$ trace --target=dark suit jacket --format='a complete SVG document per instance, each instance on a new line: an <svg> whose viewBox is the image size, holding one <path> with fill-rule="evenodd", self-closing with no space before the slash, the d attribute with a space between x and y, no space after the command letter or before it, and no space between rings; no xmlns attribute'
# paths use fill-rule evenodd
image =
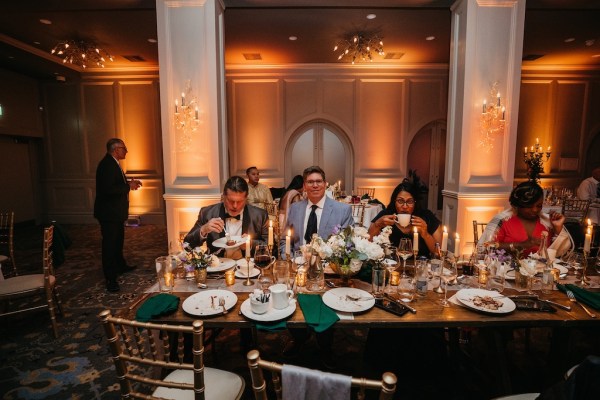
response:
<svg viewBox="0 0 600 400"><path fill-rule="evenodd" d="M125 180L121 169L116 161L108 152L103 159L99 162L96 172L96 196L94 206L94 217L100 221L115 222L124 222L128 217L128 209L129 205L128 198L128 194L130 190L130 186Z"/></svg>
<svg viewBox="0 0 600 400"><path fill-rule="evenodd" d="M350 205L336 201L327 197L324 204L317 233L319 237L326 239L331 235L335 227L339 225L343 228L354 224L354 219L352 215L352 209ZM284 231L287 235L288 229L292 229L291 244L291 253L299 249L302 244L305 230L305 218L308 201L304 200L291 204L286 225ZM286 237L282 234L279 246L281 255L285 255L285 241Z"/></svg>
<svg viewBox="0 0 600 400"><path fill-rule="evenodd" d="M225 231L219 233L211 232L204 239L200 237L200 227L213 218L219 217L225 220L225 208L222 202L205 207L200 210L196 223L184 239L192 248L202 245L206 241L211 253L220 250L212 245L213 241L225 236ZM266 211L257 207L247 204L244 209L243 213L242 228L242 234L246 233L252 236L252 251L257 244L266 244L266 239L268 235L268 215Z"/></svg>

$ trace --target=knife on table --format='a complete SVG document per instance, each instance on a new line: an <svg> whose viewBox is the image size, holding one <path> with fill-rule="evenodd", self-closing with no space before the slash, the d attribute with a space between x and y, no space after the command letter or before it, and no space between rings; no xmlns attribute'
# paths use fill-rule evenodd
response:
<svg viewBox="0 0 600 400"><path fill-rule="evenodd" d="M540 299L538 295L514 295L512 296L508 296L508 298L513 299L533 299L549 304L553 305L560 308L564 310L570 311L572 307L564 305L550 300Z"/></svg>

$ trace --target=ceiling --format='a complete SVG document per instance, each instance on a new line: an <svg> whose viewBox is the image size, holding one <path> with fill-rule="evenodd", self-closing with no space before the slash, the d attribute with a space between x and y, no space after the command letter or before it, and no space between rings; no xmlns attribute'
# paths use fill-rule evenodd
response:
<svg viewBox="0 0 600 400"><path fill-rule="evenodd" d="M317 0L289 0L284 3L277 0L225 0L225 62L229 65L305 63L340 63L332 50L335 43L345 36L357 31L376 32L383 37L385 53L401 58L385 59L375 55L375 62L388 65L430 63L449 63L451 0L353 0L339 1ZM157 43L152 43L147 39L157 39L155 0L3 0L0 6L0 67L43 79L54 79L56 74L75 78L82 71L78 68L68 68L48 52L60 41L66 39L83 39L97 43L115 57L115 61L106 65L106 69L114 71L156 69L158 62ZM523 55L542 55L536 61L524 61L524 65L568 65L600 67L600 0L527 0ZM243 53L260 54L261 60L245 60ZM376 14L376 19L366 19L367 14ZM42 24L39 19L49 20L52 24ZM289 36L296 36L298 40L290 41ZM434 40L424 40L429 36L435 36Z"/></svg>

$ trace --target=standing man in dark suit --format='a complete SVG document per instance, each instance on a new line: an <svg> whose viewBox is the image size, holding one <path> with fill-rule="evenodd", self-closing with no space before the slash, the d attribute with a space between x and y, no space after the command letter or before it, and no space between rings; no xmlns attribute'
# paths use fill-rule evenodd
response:
<svg viewBox="0 0 600 400"><path fill-rule="evenodd" d="M107 153L98 165L96 172L96 195L94 207L94 217L100 222L102 238L102 263L106 284L107 291L114 293L120 290L117 280L117 275L131 271L135 268L126 264L123 254L124 236L124 223L128 217L128 209L129 205L128 196L130 190L136 190L143 184L138 180L132 179L128 181L118 161L125 159L128 151L123 141L118 138L111 138L106 145Z"/></svg>
<svg viewBox="0 0 600 400"><path fill-rule="evenodd" d="M202 208L199 213L197 221L184 239L192 248L202 245L206 241L211 253L220 250L212 245L214 241L225 236L226 231L232 236L239 236L251 234L252 246L259 244L265 244L268 233L268 215L266 211L257 207L247 204L248 190L248 183L241 176L232 176L225 183L221 202ZM225 257L237 259L242 257L241 252L237 250L236 254L224 254ZM245 243L241 245L241 249L245 251Z"/></svg>

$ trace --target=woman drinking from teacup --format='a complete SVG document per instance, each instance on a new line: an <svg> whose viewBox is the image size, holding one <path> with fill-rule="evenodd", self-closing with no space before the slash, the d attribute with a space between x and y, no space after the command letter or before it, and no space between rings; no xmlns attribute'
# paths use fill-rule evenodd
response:
<svg viewBox="0 0 600 400"><path fill-rule="evenodd" d="M542 231L548 232L548 250L555 250L556 258L561 256L573 248L573 240L564 225L565 217L560 213L552 211L548 214L542 213L543 199L543 189L536 183L529 180L516 186L510 194L509 201L511 208L496 215L487 225L483 233L479 239L478 244L483 245L490 242L497 242L499 247L505 249L517 248L522 250L524 256L538 251Z"/></svg>
<svg viewBox="0 0 600 400"><path fill-rule="evenodd" d="M442 239L442 227L440 222L430 210L421 208L417 200L418 196L418 186L413 183L409 179L405 178L394 190L391 196L389 205L374 218L368 230L371 237L377 236L385 226L392 226L392 232L389 238L392 245L398 246L401 238L407 238L412 241L414 237L414 228L416 227L419 239L418 256L425 256L429 258L431 253L435 251L435 243L441 243Z"/></svg>

